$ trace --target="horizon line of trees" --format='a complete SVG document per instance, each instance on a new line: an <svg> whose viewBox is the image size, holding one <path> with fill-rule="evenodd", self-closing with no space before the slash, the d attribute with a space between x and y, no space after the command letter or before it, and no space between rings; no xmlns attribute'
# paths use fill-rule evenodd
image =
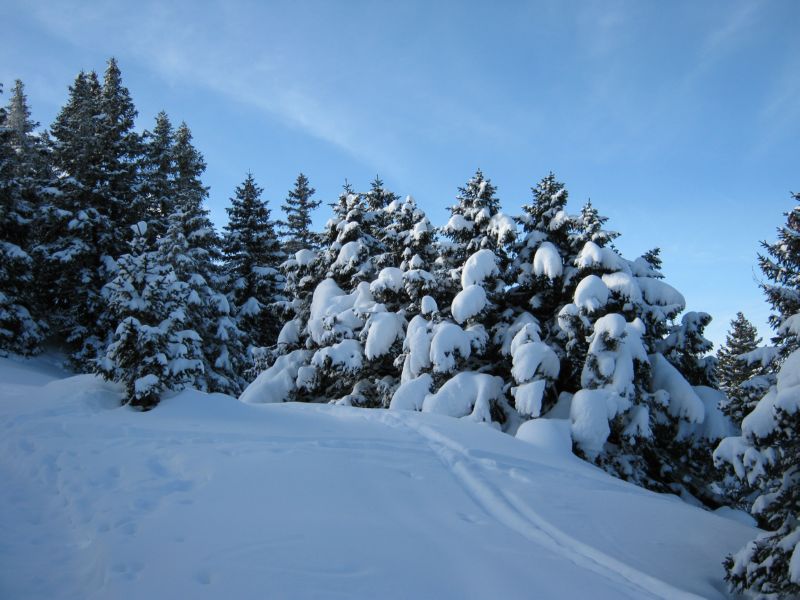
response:
<svg viewBox="0 0 800 600"><path fill-rule="evenodd" d="M246 402L304 401L434 412L480 421L512 434L545 417L569 418L574 452L619 477L657 491L675 493L713 507L725 504L750 510L769 531L725 562L732 588L780 595L800 593L800 526L797 519L800 496L800 357L800 206L787 213L787 224L759 258L776 337L764 348L753 325L739 312L717 356L703 333L712 317L703 312L687 312L683 295L665 282L658 248L629 261L613 245L618 235L589 201L575 215L567 212L568 191L552 172L538 182L519 216L503 214L496 188L480 169L459 189L447 224L436 229L412 198L394 195L377 176L365 193L346 183L322 232L312 230L312 213L322 204L302 172L282 205L283 219L275 220L251 172L234 191L223 232L216 232L205 206L210 190L201 182L206 165L185 122L174 127L166 113L158 113L152 130L134 131L137 113L115 59L109 59L102 81L95 72L80 72L51 128L39 133L18 80L0 120L0 351L33 355L47 344L67 349L74 369L95 372L126 387L126 403L146 411L156 406L164 392L190 387L240 396Z"/></svg>

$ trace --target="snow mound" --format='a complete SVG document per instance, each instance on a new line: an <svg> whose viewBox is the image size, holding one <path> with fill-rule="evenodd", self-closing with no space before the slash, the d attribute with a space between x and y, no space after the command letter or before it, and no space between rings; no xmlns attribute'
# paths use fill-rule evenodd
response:
<svg viewBox="0 0 800 600"><path fill-rule="evenodd" d="M543 242L536 251L533 262L533 273L537 276L544 276L550 279L553 279L561 276L563 271L563 266L561 258L556 247L550 242Z"/></svg>
<svg viewBox="0 0 800 600"><path fill-rule="evenodd" d="M516 434L516 438L536 447L538 451L567 458L573 459L572 446L572 440L569 421L562 419L532 419L522 424Z"/></svg>
<svg viewBox="0 0 800 600"><path fill-rule="evenodd" d="M502 398L503 390L503 382L502 378L474 372L460 372L445 383L436 393L425 396L422 411L456 417L462 417L469 416L476 421L491 422L490 407L492 401Z"/></svg>
<svg viewBox="0 0 800 600"><path fill-rule="evenodd" d="M595 311L605 306L608 301L609 295L609 289L603 281L603 280L595 275L589 275L583 278L576 288L574 295L574 303L583 310L590 313Z"/></svg>
<svg viewBox="0 0 800 600"><path fill-rule="evenodd" d="M474 284L468 286L456 295L451 304L451 312L456 322L460 324L477 315L486 307L487 301L486 293L483 287L479 285Z"/></svg>
<svg viewBox="0 0 800 600"><path fill-rule="evenodd" d="M311 364L319 369L334 368L346 372L355 372L362 367L363 359L363 353L361 345L358 341L352 339L348 339L328 347L323 348L315 352L311 360Z"/></svg>
<svg viewBox="0 0 800 600"><path fill-rule="evenodd" d="M654 390L665 390L669 395L669 413L674 417L684 418L692 423L703 423L705 416L705 405L696 392L675 367L660 353L656 353L649 356L653 374L652 383Z"/></svg>
<svg viewBox="0 0 800 600"><path fill-rule="evenodd" d="M430 346L430 359L435 373L441 373L452 372L456 365L456 360L460 357L466 359L471 354L471 345L469 336L460 326L447 322L436 324Z"/></svg>
<svg viewBox="0 0 800 600"><path fill-rule="evenodd" d="M487 278L499 274L496 255L490 250L486 249L482 249L471 255L466 261L463 268L461 276L461 284L463 289L473 285L482 285Z"/></svg>
<svg viewBox="0 0 800 600"><path fill-rule="evenodd" d="M240 395L239 400L244 403L249 404L276 403L287 401L292 391L296 389L295 383L299 368L308 362L310 352L305 350L296 350L288 354L279 357L271 367L259 374L256 378Z"/></svg>
<svg viewBox="0 0 800 600"><path fill-rule="evenodd" d="M389 409L393 410L406 410L421 411L425 397L429 394L433 381L431 375L426 373L416 378L401 384L394 393L391 400Z"/></svg>
<svg viewBox="0 0 800 600"><path fill-rule="evenodd" d="M537 417L541 416L541 406L546 384L546 380L536 380L511 388L511 393L515 400L515 406L518 412L524 416Z"/></svg>
<svg viewBox="0 0 800 600"><path fill-rule="evenodd" d="M368 360L372 360L386 354L398 338L402 338L404 319L396 313L390 312L379 312L371 316L364 327L368 332L365 347L365 354Z"/></svg>

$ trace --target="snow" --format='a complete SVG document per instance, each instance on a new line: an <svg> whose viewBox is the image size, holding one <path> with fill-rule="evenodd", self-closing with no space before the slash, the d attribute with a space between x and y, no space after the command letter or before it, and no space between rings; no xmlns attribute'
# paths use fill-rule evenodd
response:
<svg viewBox="0 0 800 600"><path fill-rule="evenodd" d="M407 355L405 359L403 373L403 382L408 379L417 377L422 370L431 366L431 345L432 335L430 329L430 322L421 315L416 315L409 323L407 328L406 335L403 344L403 348Z"/></svg>
<svg viewBox="0 0 800 600"><path fill-rule="evenodd" d="M483 287L479 285L469 285L455 296L452 302L451 308L452 315L456 322L460 324L477 315L484 309L487 303L486 293Z"/></svg>
<svg viewBox="0 0 800 600"><path fill-rule="evenodd" d="M499 274L496 255L490 250L486 249L482 249L471 255L465 262L461 276L461 283L463 290L472 285L483 285L484 281L491 276Z"/></svg>
<svg viewBox="0 0 800 600"><path fill-rule="evenodd" d="M736 435L737 431L735 426L730 420L719 408L726 397L723 392L706 386L693 386L694 391L704 405L704 418L702 422L689 424L681 422L679 435L682 437L689 436L696 439L701 438L712 441L716 441L728 437Z"/></svg>
<svg viewBox="0 0 800 600"><path fill-rule="evenodd" d="M800 543L797 543L793 549L789 564L789 574L790 580L794 583L800 583Z"/></svg>
<svg viewBox="0 0 800 600"><path fill-rule="evenodd" d="M294 259L299 266L307 266L313 263L316 259L316 254L314 251L307 249L302 249L295 253Z"/></svg>
<svg viewBox="0 0 800 600"><path fill-rule="evenodd" d="M347 294L339 288L333 279L325 279L316 288L312 296L312 300L307 328L314 342L319 344L324 343L332 325L333 330L342 332L357 328L363 323L353 311L354 306L358 303L366 307L374 305L374 301L369 294L369 287L364 281L353 294Z"/></svg>
<svg viewBox="0 0 800 600"><path fill-rule="evenodd" d="M542 452L568 460L576 460L572 450L572 441L569 421L565 419L533 419L522 424L519 428L515 437L536 447L538 452Z"/></svg>
<svg viewBox="0 0 800 600"><path fill-rule="evenodd" d="M541 408L542 400L546 385L546 380L536 380L511 388L511 393L515 399L515 406L518 412L523 416L538 417L541 415Z"/></svg>
<svg viewBox="0 0 800 600"><path fill-rule="evenodd" d="M550 279L562 276L563 268L562 261L557 249L551 242L543 242L536 251L533 262L533 273L537 276L545 276Z"/></svg>
<svg viewBox="0 0 800 600"><path fill-rule="evenodd" d="M422 411L455 417L462 417L469 416L476 421L490 422L491 418L489 413L491 401L501 399L503 392L503 382L502 378L480 373L465 371L457 374L451 378L435 393L425 397Z"/></svg>
<svg viewBox="0 0 800 600"><path fill-rule="evenodd" d="M393 395L390 404L390 410L406 410L421 411L425 397L429 393L433 382L431 375L426 373L414 379L402 383L397 389Z"/></svg>
<svg viewBox="0 0 800 600"><path fill-rule="evenodd" d="M296 350L288 354L278 357L273 365L258 375L254 381L247 386L238 399L244 403L252 404L285 402L296 387L295 381L300 367L307 363L310 353L305 350Z"/></svg>
<svg viewBox="0 0 800 600"><path fill-rule="evenodd" d="M457 232L468 230L472 230L474 227L474 223L463 216L463 215L457 213L452 215L443 229L444 231Z"/></svg>
<svg viewBox="0 0 800 600"><path fill-rule="evenodd" d="M618 271L629 272L631 266L622 257L611 249L606 247L601 247L593 242L587 241L575 260L575 266L582 269L587 268L600 268L611 272Z"/></svg>
<svg viewBox="0 0 800 600"><path fill-rule="evenodd" d="M765 346L763 347L759 347L749 352L743 353L737 357L749 365L758 364L765 368L771 365L775 359L779 354L779 348L774 346Z"/></svg>
<svg viewBox="0 0 800 600"><path fill-rule="evenodd" d="M359 240L355 240L343 244L338 254L336 259L332 265L334 267L352 267L357 266L361 259L365 249L363 243Z"/></svg>
<svg viewBox="0 0 800 600"><path fill-rule="evenodd" d="M636 280L630 274L623 272L616 272L609 274L603 274L602 280L609 290L632 302L640 302L642 298L641 290Z"/></svg>
<svg viewBox="0 0 800 600"><path fill-rule="evenodd" d="M682 294L661 279L637 277L636 281L640 288L644 298L649 304L666 307L674 307L675 312L680 312L686 307L686 301Z"/></svg>
<svg viewBox="0 0 800 600"><path fill-rule="evenodd" d="M588 458L593 459L601 452L610 432L609 420L615 417L618 412L618 399L613 391L604 389L581 389L573 396L570 410L571 432L573 440L577 443Z"/></svg>
<svg viewBox="0 0 800 600"><path fill-rule="evenodd" d="M420 310L422 314L427 316L438 312L438 307L436 302L434 298L426 294L421 300L420 305Z"/></svg>
<svg viewBox="0 0 800 600"><path fill-rule="evenodd" d="M544 378L557 379L560 367L560 362L557 356L550 346L543 342L533 341L521 345L513 351L512 368L511 373L517 383L522 383L532 380L537 374Z"/></svg>
<svg viewBox="0 0 800 600"><path fill-rule="evenodd" d="M355 372L361 368L363 361L363 353L361 344L357 341L352 339L347 339L328 347L325 347L315 352L311 360L311 364L319 369L327 369L331 367L346 372Z"/></svg>
<svg viewBox="0 0 800 600"><path fill-rule="evenodd" d="M557 424L537 419L521 426L519 440L484 425L419 412L372 410L313 404L243 404L230 397L187 390L164 400L155 410L142 414L118 405L124 391L91 375L65 378L39 358L34 361L0 359L0 529L0 595L5 598L47 599L224 598L500 598L518 600L533 598L725 598L720 560L757 535L756 529L613 478L594 467L557 451L567 441Z"/></svg>
<svg viewBox="0 0 800 600"><path fill-rule="evenodd" d="M789 388L800 386L800 351L794 351L785 359L777 376L777 386L780 394L789 391Z"/></svg>
<svg viewBox="0 0 800 600"><path fill-rule="evenodd" d="M705 405L696 392L675 367L660 353L656 353L649 356L652 372L652 385L654 390L665 390L669 395L669 403L668 412L674 417L679 417L694 423L703 423L705 416Z"/></svg>
<svg viewBox="0 0 800 600"><path fill-rule="evenodd" d="M516 223L512 217L500 211L491 217L487 231L494 236L499 243L507 242L516 238L517 232Z"/></svg>
<svg viewBox="0 0 800 600"><path fill-rule="evenodd" d="M450 372L456 367L456 360L458 356L465 359L469 357L471 350L470 337L460 326L447 322L442 322L436 325L430 345L430 359L435 373L445 373Z"/></svg>
<svg viewBox="0 0 800 600"><path fill-rule="evenodd" d="M589 275L582 279L576 288L574 295L574 303L580 308L587 312L593 312L605 306L609 297L609 289L603 281L603 280L595 275Z"/></svg>
<svg viewBox="0 0 800 600"><path fill-rule="evenodd" d="M397 293L403 289L403 271L395 267L388 267L382 269L375 280L370 285L370 291L373 293L378 293L386 290L390 290Z"/></svg>
<svg viewBox="0 0 800 600"><path fill-rule="evenodd" d="M403 332L404 319L396 313L390 312L379 312L370 317L365 327L368 331L365 347L365 354L368 360L372 360L386 354L398 338L402 338Z"/></svg>
<svg viewBox="0 0 800 600"><path fill-rule="evenodd" d="M278 345L291 345L298 344L300 340L300 322L295 319L286 322L283 326L279 334L277 342Z"/></svg>

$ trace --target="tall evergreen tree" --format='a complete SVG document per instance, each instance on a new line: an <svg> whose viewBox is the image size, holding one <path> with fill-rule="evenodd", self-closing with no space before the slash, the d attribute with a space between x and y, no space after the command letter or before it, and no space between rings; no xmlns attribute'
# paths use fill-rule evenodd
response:
<svg viewBox="0 0 800 600"><path fill-rule="evenodd" d="M141 159L142 196L145 203L145 218L149 224L148 235L155 239L166 233L168 217L174 210L175 198L174 189L176 173L174 150L174 131L168 116L163 110L157 115L153 130L143 132L143 151Z"/></svg>
<svg viewBox="0 0 800 600"><path fill-rule="evenodd" d="M780 359L774 364L776 382L743 420L741 436L725 438L714 453L715 462L735 474L746 487L756 488L758 494L751 511L767 531L725 560L726 578L734 591L760 597L790 598L800 596L800 461L800 343L800 208L800 194L793 194L794 208L786 214L787 223L778 230L778 242L762 242L768 254L759 256L759 264L766 279L761 286L774 310L770 322L776 333L774 340L780 352Z"/></svg>
<svg viewBox="0 0 800 600"><path fill-rule="evenodd" d="M127 90L122 84L118 65L112 58L108 63L102 86L94 72L79 74L70 90L69 99L51 127L51 148L55 177L48 189L52 191L52 202L41 210L37 227L43 238L36 252L42 260L41 276L44 292L43 303L51 309L54 328L71 345L73 362L79 367L88 368L107 342L107 332L100 330L98 324L105 320L103 301L100 290L114 268L113 259L125 250L117 229L138 222L142 207L137 176L139 138L132 128L136 112Z"/></svg>
<svg viewBox="0 0 800 600"><path fill-rule="evenodd" d="M168 220L168 228L160 244L166 251L175 253L171 263L175 264L178 280L187 282L191 291L187 325L201 336L203 347L203 371L194 384L201 389L236 394L241 390L244 354L242 334L236 325L228 302L223 291L225 286L220 241L204 205L209 192L201 178L206 167L202 154L193 146L191 130L182 122L176 130L173 157L175 168L173 213Z"/></svg>
<svg viewBox="0 0 800 600"><path fill-rule="evenodd" d="M301 172L297 178L293 189L289 191L286 201L282 206L286 219L279 222L282 230L281 234L286 241L284 246L287 254L291 255L302 249L315 249L318 243L317 237L311 229L312 219L312 213L322 202L313 198L316 189L310 187L308 178Z"/></svg>
<svg viewBox="0 0 800 600"><path fill-rule="evenodd" d="M163 392L168 389L175 390L192 383L203 370L199 336L195 331L185 328L190 299L190 290L187 284L178 280L173 265L164 260L169 255L148 249L146 222L142 222L132 227L134 237L130 243L130 252L120 257L114 277L103 289L109 311L115 317L113 340L97 362L97 370L107 379L123 383L126 389L126 403L147 411L157 405Z"/></svg>
<svg viewBox="0 0 800 600"><path fill-rule="evenodd" d="M32 135L35 125L31 120L21 81L17 81L7 110L0 107L0 353L7 351L29 354L38 350L43 337L42 324L31 315L34 285L33 261L29 253L31 230L36 190L35 142Z"/></svg>
<svg viewBox="0 0 800 600"><path fill-rule="evenodd" d="M773 343L781 349L781 353L785 356L800 347L800 325L795 323L794 318L800 311L800 295L797 291L800 286L800 206L796 206L786 214L786 224L778 229L777 242L762 242L765 253L758 256L759 265L766 279L761 286L773 310L768 321L776 333ZM800 201L800 192L792 194L794 201Z"/></svg>
<svg viewBox="0 0 800 600"><path fill-rule="evenodd" d="M731 327L726 337L725 344L717 351L717 374L720 390L724 392L727 398L725 403L721 408L725 414L731 418L739 427L745 415L749 413L766 390L759 386L756 393L760 392L757 397L753 397L752 387L744 385L753 378L761 374L763 367L755 361L749 360L744 355L756 350L761 340L754 325L748 321L742 312L738 312L736 316L731 322Z"/></svg>
<svg viewBox="0 0 800 600"><path fill-rule="evenodd" d="M236 308L238 326L247 335L248 345L259 347L275 345L280 327L275 305L280 290L281 278L278 268L282 262L283 256L274 228L267 202L261 199L263 189L257 185L250 172L244 181L235 191L235 197L231 199L231 205L227 210L229 217L223 240L228 297Z"/></svg>

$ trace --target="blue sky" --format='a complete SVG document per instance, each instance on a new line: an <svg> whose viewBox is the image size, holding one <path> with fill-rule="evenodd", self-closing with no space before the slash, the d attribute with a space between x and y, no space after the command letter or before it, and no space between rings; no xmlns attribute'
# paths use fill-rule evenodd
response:
<svg viewBox="0 0 800 600"><path fill-rule="evenodd" d="M25 82L35 118L47 126L66 99L67 87L80 69L103 70L106 57L116 56L139 111L139 128L149 127L159 109L189 124L208 164L212 217L222 226L228 197L250 169L276 212L298 172L305 172L325 202L336 198L344 178L363 189L378 172L393 191L414 196L436 224L443 224L457 188L479 167L494 181L506 212L514 214L530 199L530 187L551 169L567 184L574 212L589 197L622 235L617 244L629 259L654 246L662 247L666 279L685 294L690 308L714 315L708 336L719 343L737 309L745 312L766 335L768 309L756 284L759 240L772 238L790 205L789 190L800 190L798 135L800 131L800 2L792 1L558 2L299 2L52 2L5 0L0 79L7 87L18 77Z"/></svg>

